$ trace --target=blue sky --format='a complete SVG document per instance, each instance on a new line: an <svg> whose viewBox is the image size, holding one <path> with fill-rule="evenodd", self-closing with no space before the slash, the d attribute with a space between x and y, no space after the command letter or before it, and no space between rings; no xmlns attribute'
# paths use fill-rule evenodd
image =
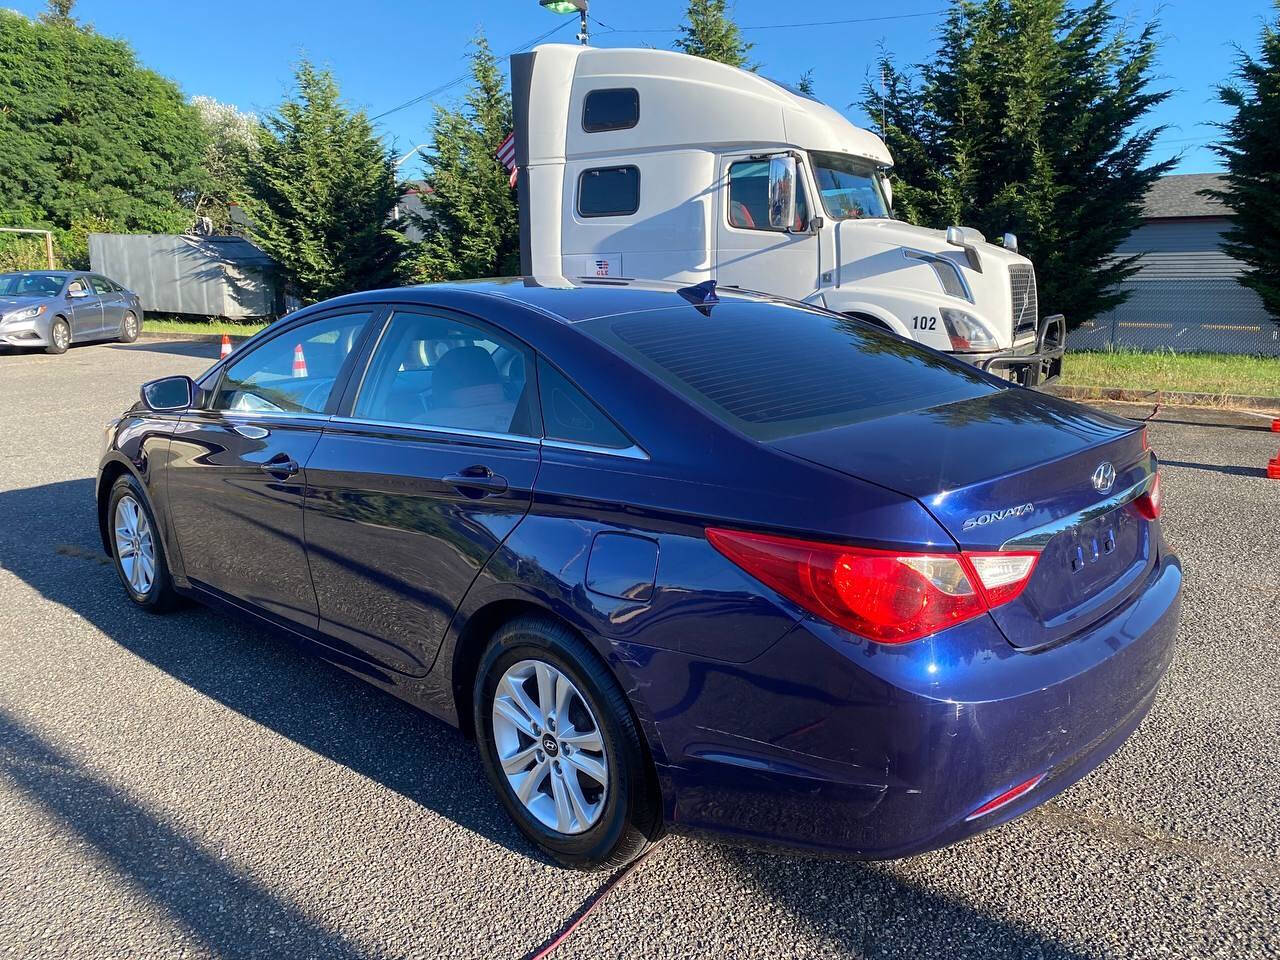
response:
<svg viewBox="0 0 1280 960"><path fill-rule="evenodd" d="M466 41L481 27L498 53L505 53L564 23L553 39L572 43L577 18L557 17L539 8L536 0L367 0L356 4L334 0L185 0L80 0L74 13L102 33L129 40L145 64L176 81L188 95L204 94L255 112L269 111L288 86L293 62L303 54L333 70L347 100L376 115L450 82L465 72ZM882 42L903 63L917 63L932 55L944 0L900 0L887 4L836 2L780 5L769 0L737 0L733 12L746 31L765 75L793 82L812 67L818 96L843 109L855 98ZM1236 43L1255 50L1262 19L1275 14L1270 0L1115 0L1115 11L1138 26L1158 11L1164 40L1159 68L1161 82L1175 93L1152 119L1170 127L1159 146L1162 155L1182 154L1179 173L1218 170L1217 160L1203 145L1213 132L1206 124L1224 117L1212 89L1232 71ZM685 7L685 0L591 0L591 14L614 31L592 23L594 45L670 47ZM402 154L428 138L432 112L429 99L381 118L377 124ZM897 17L852 24L784 27L778 25L860 17ZM6 0L32 17L44 8L43 0ZM440 95L447 100L460 94L457 85ZM856 108L845 111L857 122L865 121ZM416 172L416 157L405 164L406 173Z"/></svg>

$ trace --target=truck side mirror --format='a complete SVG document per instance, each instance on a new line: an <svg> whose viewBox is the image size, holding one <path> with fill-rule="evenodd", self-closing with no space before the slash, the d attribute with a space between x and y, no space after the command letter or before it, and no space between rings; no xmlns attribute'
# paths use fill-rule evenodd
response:
<svg viewBox="0 0 1280 960"><path fill-rule="evenodd" d="M893 189L891 181L888 175L882 175L880 179L887 208L892 212L893 206Z"/></svg>
<svg viewBox="0 0 1280 960"><path fill-rule="evenodd" d="M769 160L768 199L769 225L772 229L790 230L794 227L796 216L796 190L797 168L795 158L789 155L774 155Z"/></svg>

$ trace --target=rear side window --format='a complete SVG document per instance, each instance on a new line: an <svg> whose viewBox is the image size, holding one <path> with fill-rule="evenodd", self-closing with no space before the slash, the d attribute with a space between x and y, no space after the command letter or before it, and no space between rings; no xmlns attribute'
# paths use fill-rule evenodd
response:
<svg viewBox="0 0 1280 960"><path fill-rule="evenodd" d="M626 129L637 125L639 117L639 95L635 89L622 88L620 89L604 89L591 91L584 97L583 116L583 127L586 132L599 132Z"/></svg>
<svg viewBox="0 0 1280 960"><path fill-rule="evenodd" d="M638 167L632 166L615 167L584 170L579 179L578 211L581 217L596 217L630 215L638 211L640 178Z"/></svg>
<svg viewBox="0 0 1280 960"><path fill-rule="evenodd" d="M764 441L822 430L924 408L940 407L997 390L973 369L889 333L839 315L777 303L726 300L711 309L707 317L691 306L597 319L578 325L619 351L650 374L730 426L755 439Z"/></svg>
<svg viewBox="0 0 1280 960"><path fill-rule="evenodd" d="M478 433L529 436L538 435L527 351L522 345L490 329L442 315L397 310L379 341L356 401L353 416L359 419Z"/></svg>
<svg viewBox="0 0 1280 960"><path fill-rule="evenodd" d="M545 436L550 439L612 449L625 449L634 445L598 406L589 399L553 366L539 357L538 372Z"/></svg>

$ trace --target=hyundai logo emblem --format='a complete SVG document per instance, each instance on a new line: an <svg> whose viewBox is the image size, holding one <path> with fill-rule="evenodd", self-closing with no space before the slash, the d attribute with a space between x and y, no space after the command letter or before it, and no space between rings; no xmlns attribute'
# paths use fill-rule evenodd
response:
<svg viewBox="0 0 1280 960"><path fill-rule="evenodd" d="M1092 485L1099 493L1106 494L1112 489L1116 475L1113 465L1109 462L1103 462L1094 471L1091 478Z"/></svg>

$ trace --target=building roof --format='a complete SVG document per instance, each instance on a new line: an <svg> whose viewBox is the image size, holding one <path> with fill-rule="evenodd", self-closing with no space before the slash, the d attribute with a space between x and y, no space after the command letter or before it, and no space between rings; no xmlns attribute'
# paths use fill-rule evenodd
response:
<svg viewBox="0 0 1280 960"><path fill-rule="evenodd" d="M1163 176L1153 184L1145 199L1143 215L1144 219L1227 217L1233 214L1215 199L1199 195L1199 191L1206 189L1221 189L1224 185L1223 176L1216 174L1183 174Z"/></svg>

